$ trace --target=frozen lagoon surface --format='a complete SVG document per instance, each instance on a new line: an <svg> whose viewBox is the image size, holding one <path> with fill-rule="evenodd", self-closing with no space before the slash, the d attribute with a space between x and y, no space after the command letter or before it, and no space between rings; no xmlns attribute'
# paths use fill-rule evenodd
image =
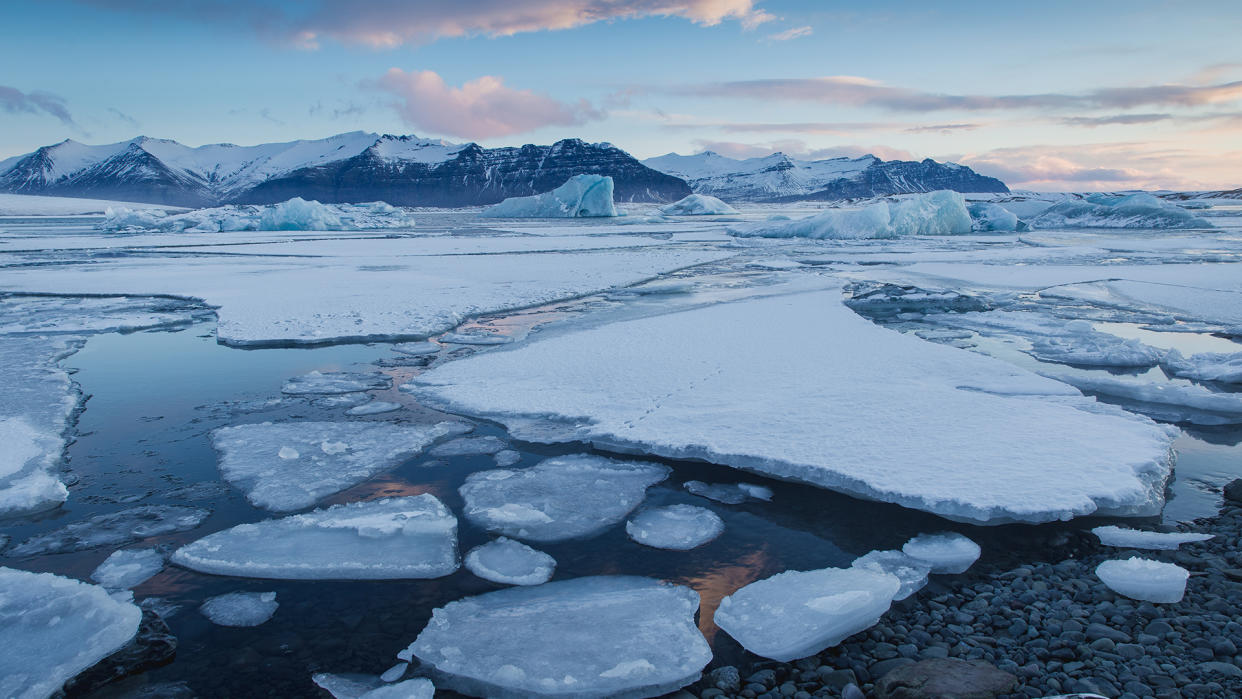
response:
<svg viewBox="0 0 1242 699"><path fill-rule="evenodd" d="M66 500L54 509L0 520L4 565L85 581L114 551L152 548L168 553L241 525L280 522L222 477L210 434L217 429L263 423L351 423L420 428L470 417L446 414L399 386L477 355L506 354L621 323L817 293L849 302L841 309L930 350L982 354L1015 369L1013 374L1115 378L1227 395L1238 389L1223 380L1242 325L1241 216L1227 206L1193 213L1213 221L1215 230L1049 230L859 241L735 238L723 229L783 216L796 221L825 211L818 204L740 208L736 222L648 220L655 207L622 205L628 216L609 219L482 221L475 212L415 211L415 230L102 234L95 218L48 218L0 224L0 287L7 291L139 294L135 296L0 296L0 342L25 342L15 354L48 356L48 400L14 400L11 414L36 425L41 404L57 407L43 434L57 434L46 473L65 487ZM559 420L515 418L513 434L491 420L476 423L470 437L491 437L500 453L411 454L305 506L306 510L431 494L458 520L457 551L470 552L496 537L467 518L459 490L473 474L497 469L522 471L554 458L578 454L655 463L670 470L628 514L583 537L532 544L556 561L553 582L616 575L646 576L694 589L702 599L697 625L718 664L744 665L754 659L712 620L722 597L783 572L859 567L899 575L899 594L916 585L918 569L900 566L902 544L922 532L959 531L982 546L981 562L1049 560L1048 539L1109 524L1146 531L1213 513L1223 484L1242 474L1242 428L1230 414L1204 425L1202 411L1097 393L1100 415L1139 414L1176 430L1176 464L1160 516L978 527L917 510L695 460L662 456L604 439L561 443ZM394 655L426 630L432 610L498 589L462 567L442 577L386 580L251 578L202 572L173 563L133 587L135 599L164 614L181 647L173 662L117 684L121 695L154 684L186 682L199 696L240 695L259 685L288 697L315 693L308 667L375 680L395 664ZM709 506L726 525L712 544L685 551L653 549L630 540L624 523L640 512L673 505ZM276 592L281 609L258 628L217 627L195 611L206 599L235 592ZM815 341L821 310L751 333L754 372ZM1169 359L1148 367L1060 363L1118 346L1114 339L1065 332L1073 320L1091 324L1093 331L1195 359L1193 372ZM342 394L281 393L287 382L314 372L386 376ZM340 534L355 561L386 540L363 536L364 528L315 530L298 529L312 540ZM712 366L667 384L663 406L699 391ZM441 343L441 331L512 338L503 345ZM1064 397L991 393L997 399L1083 405L1067 388ZM724 487L729 503L705 499L685 489L690 482ZM359 416L346 411L372 401L401 404L399 411ZM658 368L660 337L638 336L652 348L638 377ZM1059 337L1066 352L1036 357L1034 341ZM760 412L748 399L728 406L740 416ZM1019 312L1030 322L1021 327L1000 322ZM806 418L784 404L776 413L794 420ZM673 336L693 334L676 323L664 327ZM969 316L976 323L954 326L945 319ZM901 603L921 607L924 591ZM320 562L341 563L332 547Z"/></svg>

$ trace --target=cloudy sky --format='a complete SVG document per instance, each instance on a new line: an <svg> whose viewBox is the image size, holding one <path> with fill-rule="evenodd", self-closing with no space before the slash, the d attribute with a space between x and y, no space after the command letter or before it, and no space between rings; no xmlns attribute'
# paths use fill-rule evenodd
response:
<svg viewBox="0 0 1242 699"><path fill-rule="evenodd" d="M1242 186L1242 15L1237 0L978 2L791 0L78 0L42 0L6 6L0 41L0 159L68 138L89 143L114 142L142 134L198 145L216 142L252 143L324 136L352 130L405 133L493 145L544 143L571 136L614 143L640 157L708 149L735 156L763 155L778 150L804 158L874 153L885 158L932 158L960 162L1026 189L1222 188Z"/></svg>

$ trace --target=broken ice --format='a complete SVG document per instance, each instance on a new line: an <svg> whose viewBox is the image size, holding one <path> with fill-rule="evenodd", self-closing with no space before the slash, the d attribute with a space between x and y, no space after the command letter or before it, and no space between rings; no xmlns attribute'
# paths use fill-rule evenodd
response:
<svg viewBox="0 0 1242 699"><path fill-rule="evenodd" d="M1154 532L1137 530L1110 525L1098 527L1091 530L1100 540L1103 545L1122 548L1157 550L1174 550L1184 543L1193 543L1213 539L1211 534L1177 532Z"/></svg>
<svg viewBox="0 0 1242 699"><path fill-rule="evenodd" d="M122 545L156 535L185 531L196 528L210 514L209 510L197 507L162 505L147 505L94 516L43 534L34 535L7 553L12 556L26 556L77 551L111 545Z"/></svg>
<svg viewBox="0 0 1242 699"><path fill-rule="evenodd" d="M724 524L720 517L709 509L683 504L647 509L636 514L625 526L628 536L638 543L655 548L674 550L690 550L714 540L724 531Z"/></svg>
<svg viewBox="0 0 1242 699"><path fill-rule="evenodd" d="M957 574L965 572L980 556L981 550L978 544L963 535L956 533L940 533L936 534L922 534L911 539L902 547L902 552L911 557L930 565L932 573L943 574Z"/></svg>
<svg viewBox="0 0 1242 699"><path fill-rule="evenodd" d="M157 209L132 209L122 206L108 207L104 220L99 226L101 230L126 232L178 232L201 233L245 231L310 231L412 228L415 220L404 211L383 202L356 204L327 204L295 197L275 205L231 205L193 210L185 213L169 214Z"/></svg>
<svg viewBox="0 0 1242 699"><path fill-rule="evenodd" d="M380 401L371 401L371 402L353 407L346 410L346 414L352 416L363 416L387 413L396 411L404 408L401 404L392 402Z"/></svg>
<svg viewBox="0 0 1242 699"><path fill-rule="evenodd" d="M289 395L311 395L344 394L385 389L391 387L391 379L379 372L326 372L312 371L307 374L289 379L282 388L282 393Z"/></svg>
<svg viewBox="0 0 1242 699"><path fill-rule="evenodd" d="M488 455L496 454L505 449L506 443L497 437L488 435L477 437L464 437L451 440L435 446L429 451L429 455L437 457L446 457Z"/></svg>
<svg viewBox="0 0 1242 699"><path fill-rule="evenodd" d="M1198 381L1213 381L1232 384L1242 384L1242 352L1234 353L1201 353L1186 357L1174 349L1167 352L1160 362L1162 368L1171 375Z"/></svg>
<svg viewBox="0 0 1242 699"><path fill-rule="evenodd" d="M547 582L554 572L556 561L549 555L506 537L500 537L493 541L475 548L468 552L464 561L466 567L477 576L496 583L516 585L537 585Z"/></svg>
<svg viewBox="0 0 1242 699"><path fill-rule="evenodd" d="M236 627L251 627L263 624L273 616L279 606L275 592L236 592L209 598L199 607L199 611L212 622L218 625Z"/></svg>
<svg viewBox="0 0 1242 699"><path fill-rule="evenodd" d="M850 567L894 575L900 582L900 587L892 599L897 601L905 599L925 586L932 568L930 563L913 557L901 551L889 550L876 550L856 559Z"/></svg>
<svg viewBox="0 0 1242 699"><path fill-rule="evenodd" d="M1186 569L1176 565L1132 556L1130 559L1104 561L1096 567L1096 574L1108 587L1117 593L1133 599L1158 603L1179 603L1184 595L1189 573Z"/></svg>
<svg viewBox="0 0 1242 699"><path fill-rule="evenodd" d="M164 568L165 562L164 555L155 549L140 549L120 550L113 553L91 573L91 579L106 588L116 590L133 588L160 572Z"/></svg>

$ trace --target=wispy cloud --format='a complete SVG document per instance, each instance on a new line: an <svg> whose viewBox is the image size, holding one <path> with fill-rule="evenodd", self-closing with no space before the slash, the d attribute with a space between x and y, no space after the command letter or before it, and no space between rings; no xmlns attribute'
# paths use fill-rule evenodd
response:
<svg viewBox="0 0 1242 699"><path fill-rule="evenodd" d="M126 113L114 107L109 107L107 110L116 120L134 129L142 128L140 122Z"/></svg>
<svg viewBox="0 0 1242 699"><path fill-rule="evenodd" d="M1118 142L1067 146L1037 145L997 149L978 154L962 155L958 160L983 174L998 177L1014 188L1041 190L1086 191L1133 189L1179 189L1183 190L1229 188L1242 184L1236 173L1242 172L1242 152L1210 148L1200 149L1145 142Z"/></svg>
<svg viewBox="0 0 1242 699"><path fill-rule="evenodd" d="M787 41L812 35L814 29L810 26L801 26L792 28L776 33L768 35L766 38L774 41Z"/></svg>
<svg viewBox="0 0 1242 699"><path fill-rule="evenodd" d="M40 114L54 117L63 124L77 129L78 126L68 109L64 99L52 93L41 91L24 92L16 88L0 85L0 109L11 114Z"/></svg>
<svg viewBox="0 0 1242 699"><path fill-rule="evenodd" d="M914 126L905 128L904 131L908 133L935 133L948 134L952 133L977 130L984 125L976 123L948 123L946 124L938 124Z"/></svg>
<svg viewBox="0 0 1242 699"><path fill-rule="evenodd" d="M505 86L502 77L484 76L457 87L450 86L434 71L406 72L393 67L379 81L372 81L366 84L397 96L398 101L394 106L401 117L413 127L437 134L474 139L484 139L527 132L546 126L574 126L603 118L604 114L584 99L570 104L533 91L515 89Z"/></svg>

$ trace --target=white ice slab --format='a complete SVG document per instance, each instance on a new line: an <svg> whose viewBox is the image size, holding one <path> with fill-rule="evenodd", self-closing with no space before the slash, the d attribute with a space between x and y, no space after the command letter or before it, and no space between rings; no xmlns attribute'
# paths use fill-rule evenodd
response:
<svg viewBox="0 0 1242 699"><path fill-rule="evenodd" d="M91 573L91 579L106 588L116 590L133 588L160 572L165 566L165 556L156 549L139 549L119 550L113 553Z"/></svg>
<svg viewBox="0 0 1242 699"><path fill-rule="evenodd" d="M178 565L213 574L276 579L416 579L441 577L453 573L458 567L456 531L457 519L434 495L411 496L336 505L323 510L250 524L243 524L205 537L176 550L171 560Z"/></svg>
<svg viewBox="0 0 1242 699"><path fill-rule="evenodd" d="M549 555L506 537L500 537L493 541L475 548L468 552L465 557L465 566L474 574L487 580L503 584L520 585L537 585L547 582L553 574L556 563L555 559Z"/></svg>
<svg viewBox="0 0 1242 699"><path fill-rule="evenodd" d="M1158 603L1173 603L1180 602L1184 594L1189 574L1187 570L1174 564L1134 557L1124 560L1111 560L1103 562L1096 567L1096 575L1114 592L1133 599Z"/></svg>
<svg viewBox="0 0 1242 699"><path fill-rule="evenodd" d="M1191 543L1205 541L1215 537L1211 534L1176 532L1150 532L1110 525L1093 528L1091 531L1100 539L1102 544L1113 547L1154 550L1174 550L1184 543Z"/></svg>
<svg viewBox="0 0 1242 699"><path fill-rule="evenodd" d="M655 548L674 550L689 550L705 544L717 538L724 530L724 524L720 517L709 509L682 504L642 510L627 522L626 531L631 539L641 544Z"/></svg>
<svg viewBox="0 0 1242 699"><path fill-rule="evenodd" d="M253 627L263 624L273 616L279 606L275 592L235 592L209 598L199 607L199 611L213 623L224 626L237 627Z"/></svg>
<svg viewBox="0 0 1242 699"><path fill-rule="evenodd" d="M961 534L949 532L947 533L921 534L911 539L903 545L902 552L918 561L922 561L930 565L932 573L943 574L958 574L966 571L981 556L981 548L972 540Z"/></svg>
<svg viewBox="0 0 1242 699"><path fill-rule="evenodd" d="M893 599L902 601L925 586L932 568L931 563L913 557L901 551L891 550L876 550L856 559L850 567L857 568L893 575L900 581L901 585Z"/></svg>
<svg viewBox="0 0 1242 699"><path fill-rule="evenodd" d="M699 603L698 593L688 588L639 577L607 576L582 578L530 587L511 588L453 602L434 611L429 624L406 651L436 670L436 686L470 695L502 698L615 696L640 698L664 695L696 680L712 655L693 618Z"/></svg>

